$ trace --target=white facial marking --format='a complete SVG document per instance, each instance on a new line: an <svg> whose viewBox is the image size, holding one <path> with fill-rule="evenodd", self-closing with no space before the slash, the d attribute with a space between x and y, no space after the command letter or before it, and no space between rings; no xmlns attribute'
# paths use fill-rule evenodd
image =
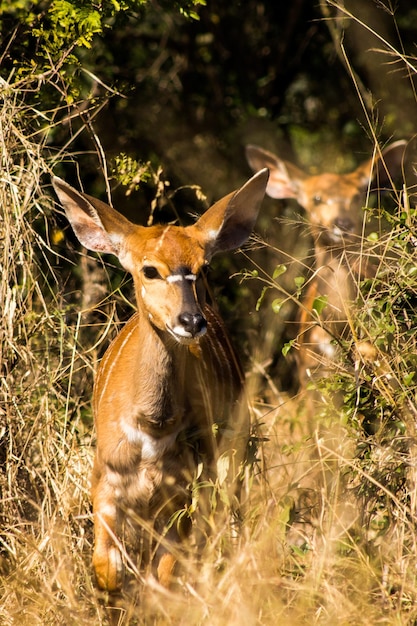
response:
<svg viewBox="0 0 417 626"><path fill-rule="evenodd" d="M146 294L146 290L144 286L142 286L141 290L141 294L142 298L145 298Z"/></svg>
<svg viewBox="0 0 417 626"><path fill-rule="evenodd" d="M173 326L172 330L175 334L186 338L190 338L193 337L192 333L184 329L183 325L178 325L174 327ZM206 332L206 328L204 327L200 333L197 335L200 336Z"/></svg>
<svg viewBox="0 0 417 626"><path fill-rule="evenodd" d="M192 335L190 332L185 330L183 326L179 325L172 328L168 326L166 326L169 333L175 338L177 342L187 345L197 342L207 331L207 327L203 327L196 335Z"/></svg>
<svg viewBox="0 0 417 626"><path fill-rule="evenodd" d="M166 281L169 283L179 282L183 280L183 276L181 275L169 275L168 277L167 275Z"/></svg>
<svg viewBox="0 0 417 626"><path fill-rule="evenodd" d="M167 283L172 283L179 282L184 280L194 282L197 280L197 276L194 274L189 274L185 275L179 274L172 274L174 275L169 275L166 279Z"/></svg>
<svg viewBox="0 0 417 626"><path fill-rule="evenodd" d="M185 328L181 325L176 325L178 326L175 326L171 329L174 334L178 336L186 338L190 338L192 337L192 333L184 329Z"/></svg>

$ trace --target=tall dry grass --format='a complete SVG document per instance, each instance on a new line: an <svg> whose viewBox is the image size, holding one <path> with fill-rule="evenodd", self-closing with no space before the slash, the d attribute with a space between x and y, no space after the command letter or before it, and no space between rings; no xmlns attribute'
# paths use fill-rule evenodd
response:
<svg viewBox="0 0 417 626"><path fill-rule="evenodd" d="M55 274L57 253L51 250L52 225L49 219L53 202L45 190L50 171L45 155L43 142L28 136L28 116L35 116L6 83L1 83L2 106L0 112L1 162L0 190L1 292L2 312L0 333L1 341L1 446L0 450L1 528L1 587L0 622L6 624L86 623L98 610L90 575L88 560L91 547L91 527L88 504L88 476L91 464L91 432L81 415L87 410L78 399L77 389L87 377L91 383L93 364L88 355L81 353L77 338L79 329L76 323L69 326L66 322L66 308L60 287L63 279Z"/></svg>
<svg viewBox="0 0 417 626"><path fill-rule="evenodd" d="M305 398L282 393L276 381L258 377L273 350L275 315L265 315L264 339L255 346L248 382L257 450L253 466L247 470L248 492L241 535L232 542L219 530L208 543L200 561L185 560L183 576L174 590L163 590L151 579L138 581L138 588L118 597L109 597L96 589L91 568L92 534L89 488L94 439L89 397L98 353L113 324L111 307L93 324L82 290L86 288L64 246L56 245L62 234L54 218L53 199L49 192L50 159L43 140L28 133L27 115L35 115L9 86L2 84L2 107L0 111L1 171L0 179L1 303L0 335L1 339L0 478L1 500L0 623L7 625L167 624L256 625L417 624L417 590L415 410L416 393L415 368L416 274L415 251L416 212L407 193L391 215L390 232L378 242L379 268L378 278L363 286L363 296L352 319L352 342L345 346L333 376L321 383L314 424L306 419ZM373 348L368 353L360 349L363 340ZM343 392L342 406L334 401Z"/></svg>

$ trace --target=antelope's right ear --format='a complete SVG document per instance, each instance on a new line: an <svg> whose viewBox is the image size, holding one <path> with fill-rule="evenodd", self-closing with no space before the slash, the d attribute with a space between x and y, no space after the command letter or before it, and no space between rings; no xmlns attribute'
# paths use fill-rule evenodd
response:
<svg viewBox="0 0 417 626"><path fill-rule="evenodd" d="M245 151L247 160L253 171L257 171L263 168L268 168L270 173L268 184L265 192L272 198L278 199L293 198L298 198L300 190L300 184L307 176L303 171L291 163L283 160L274 154L255 145L247 145Z"/></svg>
<svg viewBox="0 0 417 626"><path fill-rule="evenodd" d="M102 201L80 192L58 177L52 177L52 183L55 191L65 211L67 217L80 243L90 250L100 252L114 254L118 256L122 240L131 232L134 227L132 223L114 209Z"/></svg>
<svg viewBox="0 0 417 626"><path fill-rule="evenodd" d="M192 228L196 228L202 235L205 243L207 258L211 258L214 254L238 248L248 239L254 227L264 195L270 171L264 168L247 181L240 189L227 195L212 206L204 213Z"/></svg>

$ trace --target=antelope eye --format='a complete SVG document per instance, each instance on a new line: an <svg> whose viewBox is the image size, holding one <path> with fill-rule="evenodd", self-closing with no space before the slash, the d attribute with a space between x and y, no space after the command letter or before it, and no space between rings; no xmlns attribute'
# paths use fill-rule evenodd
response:
<svg viewBox="0 0 417 626"><path fill-rule="evenodd" d="M322 199L321 196L317 195L316 194L313 198L313 202L316 207L322 203Z"/></svg>
<svg viewBox="0 0 417 626"><path fill-rule="evenodd" d="M152 279L161 278L161 277L157 269L153 266L144 266L143 269L143 273L146 279Z"/></svg>

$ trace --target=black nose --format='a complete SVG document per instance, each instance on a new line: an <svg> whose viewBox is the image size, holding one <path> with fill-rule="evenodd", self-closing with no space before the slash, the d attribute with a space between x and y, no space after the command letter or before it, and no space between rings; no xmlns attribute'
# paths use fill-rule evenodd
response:
<svg viewBox="0 0 417 626"><path fill-rule="evenodd" d="M353 231L354 229L354 225L350 218L346 217L339 217L334 220L334 225L342 231L348 233Z"/></svg>
<svg viewBox="0 0 417 626"><path fill-rule="evenodd" d="M183 313L179 315L179 321L183 328L188 332L194 337L203 331L206 327L206 321L204 317L199 313L194 314L188 313Z"/></svg>

